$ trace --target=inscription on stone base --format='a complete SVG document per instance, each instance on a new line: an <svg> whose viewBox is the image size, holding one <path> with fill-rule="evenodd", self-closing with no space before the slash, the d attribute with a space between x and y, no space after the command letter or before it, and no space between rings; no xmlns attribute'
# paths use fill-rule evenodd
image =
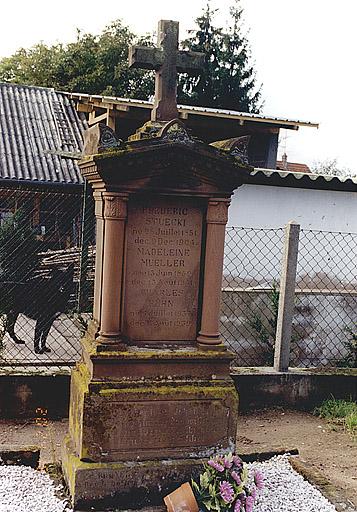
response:
<svg viewBox="0 0 357 512"><path fill-rule="evenodd" d="M187 460L182 459L157 461L153 460L146 462L137 462L103 463L99 468L97 464L86 463L80 460L71 450L71 446L65 441L66 450L63 451L62 457L67 483L70 489L74 505L76 510L89 510L93 506L96 510L113 509L140 509L144 506L162 505L163 496L171 492L184 482L196 477L202 468L203 459Z"/></svg>
<svg viewBox="0 0 357 512"><path fill-rule="evenodd" d="M169 197L129 202L127 236L126 290L125 294L124 333L133 341L166 341L195 340L197 332L197 317L202 225L202 211L193 200Z"/></svg>
<svg viewBox="0 0 357 512"><path fill-rule="evenodd" d="M101 415L106 421L90 422L91 409L88 413L89 423L85 429L89 436L88 441L84 440L88 457L93 460L130 460L134 458L138 460L145 460L153 458L177 457L188 456L193 452L197 454L213 447L228 446L230 438L230 417L229 406L219 399L201 400L193 399L191 400L152 400L144 402L138 401L119 402L115 401L101 407ZM92 443L91 440L100 438L100 442ZM98 408L98 404L94 403L94 407Z"/></svg>

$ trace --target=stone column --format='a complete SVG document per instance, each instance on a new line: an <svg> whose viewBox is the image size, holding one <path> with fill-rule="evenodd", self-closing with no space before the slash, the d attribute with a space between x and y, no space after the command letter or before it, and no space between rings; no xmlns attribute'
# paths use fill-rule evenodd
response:
<svg viewBox="0 0 357 512"><path fill-rule="evenodd" d="M104 226L104 219L103 208L104 204L101 191L94 191L93 195L95 203L96 231L96 248L95 271L94 294L93 317L95 323L98 327L100 323L101 311L102 280L103 252Z"/></svg>
<svg viewBox="0 0 357 512"><path fill-rule="evenodd" d="M220 302L221 294L224 252L225 234L225 228L228 218L228 208L230 201L226 199L209 199L206 220L207 226L205 255L204 278L202 307L201 328L197 340L199 347L209 349L215 350L224 348L219 331Z"/></svg>
<svg viewBox="0 0 357 512"><path fill-rule="evenodd" d="M97 340L100 344L111 345L122 342L121 327L121 306L124 252L125 230L125 224L127 216L127 195L111 192L101 192L101 206L96 207L98 211L97 222L97 253L95 290L94 317L99 325L99 336Z"/></svg>

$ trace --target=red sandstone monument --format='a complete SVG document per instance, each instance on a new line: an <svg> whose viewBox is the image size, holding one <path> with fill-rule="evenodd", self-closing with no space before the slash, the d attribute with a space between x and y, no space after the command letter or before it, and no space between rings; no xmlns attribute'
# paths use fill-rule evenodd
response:
<svg viewBox="0 0 357 512"><path fill-rule="evenodd" d="M242 183L247 172L246 166L229 152L191 138L182 122L177 120L176 91L176 72L200 68L202 55L178 51L178 22L161 21L159 25L159 48L131 48L131 65L149 67L156 69L156 96L152 119L124 143L118 142L109 128L98 125L88 130L81 170L93 189L97 225L96 246L95 293L93 320L82 342L83 356L72 373L69 433L63 446L63 467L74 505L81 508L112 503L118 508L135 508L162 503L162 497L192 476L205 458L214 453L234 450L237 412L237 394L229 374L230 354L223 345L219 332L220 297L226 220L231 193Z"/></svg>

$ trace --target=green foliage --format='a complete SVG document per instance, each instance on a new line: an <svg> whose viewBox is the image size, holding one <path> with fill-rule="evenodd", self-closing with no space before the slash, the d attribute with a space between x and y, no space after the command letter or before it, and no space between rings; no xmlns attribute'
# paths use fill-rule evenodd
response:
<svg viewBox="0 0 357 512"><path fill-rule="evenodd" d="M339 361L337 363L337 367L353 368L357 368L357 324L355 324L354 327L346 327L345 330L348 339L344 342L344 346L347 351L346 355Z"/></svg>
<svg viewBox="0 0 357 512"><path fill-rule="evenodd" d="M15 213L13 217L6 220L0 228L0 281L13 281L20 282L28 279L37 265L39 261L38 253L40 249L40 243L37 238L35 233L30 224L31 213L26 207L22 207Z"/></svg>
<svg viewBox="0 0 357 512"><path fill-rule="evenodd" d="M269 293L269 312L267 316L263 316L259 313L254 313L252 317L248 320L251 328L257 333L259 342L261 343L264 353L263 355L265 363L269 366L273 365L276 333L279 305L279 292L277 288L277 283L274 281L271 289Z"/></svg>
<svg viewBox="0 0 357 512"><path fill-rule="evenodd" d="M200 509L203 512L210 511L221 512L246 511L251 510L258 490L263 489L263 477L257 470L254 475L250 475L245 465L239 457L231 453L224 456L218 456L211 458L208 462L204 464L204 471L200 474L198 482L194 481L191 482L192 488Z"/></svg>
<svg viewBox="0 0 357 512"><path fill-rule="evenodd" d="M357 410L355 410L345 417L345 427L346 429L354 439L357 439Z"/></svg>
<svg viewBox="0 0 357 512"><path fill-rule="evenodd" d="M341 423L353 438L357 438L357 402L350 400L335 399L333 396L331 399L326 400L318 407L314 411L315 414L332 422Z"/></svg>
<svg viewBox="0 0 357 512"><path fill-rule="evenodd" d="M48 87L54 87L59 88L60 85L57 78L56 68L63 52L64 47L60 44L49 47L42 43L39 43L28 49L21 48L15 52L12 56L4 58L0 60L0 81L6 82L10 82Z"/></svg>
<svg viewBox="0 0 357 512"><path fill-rule="evenodd" d="M0 60L0 81L39 86L50 87L64 91L143 99L147 99L154 94L153 72L128 68L128 47L133 44L148 45L154 44L149 37L138 38L118 19L109 25L99 34L84 33L78 30L76 42L66 44L57 44L49 46L41 42L28 49L22 48L11 56ZM179 102L249 112L259 112L261 91L256 88L255 72L250 63L250 53L247 39L243 32L242 19L243 12L238 0L235 0L230 10L229 27L225 30L215 26L214 20L215 12L208 3L201 16L196 20L197 29L182 45L187 49L206 53L204 71L197 77L180 75L178 91Z"/></svg>
<svg viewBox="0 0 357 512"><path fill-rule="evenodd" d="M183 42L183 46L190 50L205 53L205 62L203 71L195 77L182 75L179 81L178 94L179 102L188 104L208 106L217 108L238 110L238 111L258 113L260 109L261 87L257 89L254 69L250 62L250 51L247 38L244 33L243 24L243 10L240 4L240 0L235 0L230 10L229 27L225 29L216 26L214 18L217 10L212 9L209 2L200 17L196 19L197 28L187 40Z"/></svg>
<svg viewBox="0 0 357 512"><path fill-rule="evenodd" d="M344 418L352 412L357 412L357 405L354 401L350 400L335 399L333 396L332 398L324 401L320 406L315 409L315 414L322 418L331 419Z"/></svg>
<svg viewBox="0 0 357 512"><path fill-rule="evenodd" d="M39 86L52 87L58 90L118 96L133 97L140 99L146 99L154 92L154 84L151 78L152 73L140 70L128 70L128 47L132 44L150 45L150 40L146 37L138 39L119 19L109 25L98 35L77 31L77 41L66 45L60 44L50 46L40 43L28 49L21 48L14 55L0 60L0 81L18 83Z"/></svg>

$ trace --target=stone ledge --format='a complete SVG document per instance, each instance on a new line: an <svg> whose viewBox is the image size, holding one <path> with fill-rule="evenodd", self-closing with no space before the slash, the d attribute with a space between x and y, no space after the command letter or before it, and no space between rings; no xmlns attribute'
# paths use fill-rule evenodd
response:
<svg viewBox="0 0 357 512"><path fill-rule="evenodd" d="M316 373L312 371L303 371L299 369L285 373L274 372L272 368L257 368L231 369L231 375L240 397L240 411L245 411L272 406L290 407L311 410L332 396L344 399L349 397L356 398L356 378L353 371L340 373Z"/></svg>
<svg viewBox="0 0 357 512"><path fill-rule="evenodd" d="M59 367L57 366L33 366L27 365L0 366L0 378L10 377L15 378L25 377L29 378L34 379L38 377L65 377L70 376L72 370L75 366L75 362L73 365L68 365Z"/></svg>
<svg viewBox="0 0 357 512"><path fill-rule="evenodd" d="M237 452L243 461L247 463L254 462L260 462L268 460L273 457L279 455L283 455L287 454L294 455L300 454L297 448L289 448L291 449L280 447L282 448L273 448L269 451L251 452L245 452L238 449L237 448Z"/></svg>
<svg viewBox="0 0 357 512"><path fill-rule="evenodd" d="M37 470L39 464L40 452L40 448L36 446L4 445L0 445L0 460L2 464L7 465L18 465L29 466Z"/></svg>
<svg viewBox="0 0 357 512"><path fill-rule="evenodd" d="M281 372L277 371L272 367L242 367L232 366L230 372L232 376L237 375L254 375L288 376L305 376L309 375L314 376L318 375L325 376L357 376L357 368L341 368L335 367L313 368L291 368L286 372Z"/></svg>

